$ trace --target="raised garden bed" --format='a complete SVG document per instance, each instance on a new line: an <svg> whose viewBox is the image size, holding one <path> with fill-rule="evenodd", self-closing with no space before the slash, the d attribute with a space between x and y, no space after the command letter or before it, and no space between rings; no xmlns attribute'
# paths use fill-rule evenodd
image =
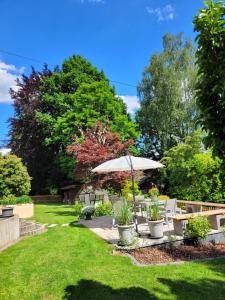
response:
<svg viewBox="0 0 225 300"><path fill-rule="evenodd" d="M220 244L214 245L210 243L206 245L192 246L182 245L175 247L170 248L162 247L151 247L133 250L122 251L122 253L131 255L135 261L141 264L155 264L168 263L186 261L204 259L215 258L225 256L225 244Z"/></svg>

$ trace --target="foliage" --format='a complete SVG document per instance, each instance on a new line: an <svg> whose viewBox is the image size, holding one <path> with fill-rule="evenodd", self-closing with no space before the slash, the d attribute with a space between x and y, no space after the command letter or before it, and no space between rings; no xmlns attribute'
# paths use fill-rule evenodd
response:
<svg viewBox="0 0 225 300"><path fill-rule="evenodd" d="M159 195L159 191L157 187L152 187L148 192L150 196L158 196Z"/></svg>
<svg viewBox="0 0 225 300"><path fill-rule="evenodd" d="M112 204L110 203L104 203L97 205L95 208L94 216L98 217L101 216L108 216L112 215Z"/></svg>
<svg viewBox="0 0 225 300"><path fill-rule="evenodd" d="M126 201L123 201L123 202L118 213L116 217L119 225L129 225L133 223L133 217L130 206L129 205Z"/></svg>
<svg viewBox="0 0 225 300"><path fill-rule="evenodd" d="M141 108L137 113L136 117L141 133L140 147L142 147L143 155L157 159L161 158L164 152L178 143L184 140L185 136L191 133L195 127L195 121L197 112L196 107L194 85L196 78L196 73L194 48L190 40L184 41L181 34L174 36L168 33L163 36L163 52L153 54L150 60L150 64L144 70L142 80L138 87L139 94L141 99Z"/></svg>
<svg viewBox="0 0 225 300"><path fill-rule="evenodd" d="M91 183L95 187L106 188L110 187L118 190L127 178L130 177L130 172L115 172L106 174L98 175L91 172L92 169L98 165L108 160L127 154L128 149L133 143L132 139L125 142L121 142L119 135L111 132L108 124L104 124L97 122L94 127L83 132L83 142L75 136L75 143L67 147L68 151L73 154L77 162L76 167L74 173L76 178L81 180L82 178L85 183Z"/></svg>
<svg viewBox="0 0 225 300"><path fill-rule="evenodd" d="M79 203L76 203L74 206L74 212L75 216L79 217L81 214L81 210L82 212L83 205Z"/></svg>
<svg viewBox="0 0 225 300"><path fill-rule="evenodd" d="M41 109L45 110L47 109L42 102L40 88L42 79L51 75L51 71L45 65L42 71L38 73L33 67L31 74L28 76L23 75L17 81L17 89L14 90L10 89L10 95L14 102L13 104L15 113L14 117L10 119L10 128L11 126L10 135L11 135L10 142L10 146L15 154L21 158L27 167L29 173L32 178L32 192L40 193L44 191L49 181L54 181L56 177L57 171L55 167L55 148L51 146L45 146L44 141L48 135L45 127L37 120L36 112Z"/></svg>
<svg viewBox="0 0 225 300"><path fill-rule="evenodd" d="M81 216L84 217L89 217L93 215L95 211L95 208L92 206L86 206L82 208L81 211Z"/></svg>
<svg viewBox="0 0 225 300"><path fill-rule="evenodd" d="M208 220L206 216L200 216L196 217L193 217L189 218L188 223L186 227L186 232L185 230L186 235L190 238L196 238L205 239L210 231L210 227L211 228Z"/></svg>
<svg viewBox="0 0 225 300"><path fill-rule="evenodd" d="M225 12L224 1L207 1L204 8L201 9L194 19L195 30L199 33L196 39L198 44L197 56L198 74L198 79L196 87L197 93L197 102L200 112L199 121L208 134L205 140L207 146L212 146L215 154L222 158L225 156L225 84L224 86L225 76L224 70L225 68L225 54L224 50L225 46Z"/></svg>
<svg viewBox="0 0 225 300"><path fill-rule="evenodd" d="M125 184L123 186L121 191L122 195L125 199L131 201L129 200L133 200L133 193L132 184L132 180L126 180ZM140 193L139 186L138 188L138 183L136 182L134 182L134 189L135 195L139 195Z"/></svg>
<svg viewBox="0 0 225 300"><path fill-rule="evenodd" d="M156 198L158 198L158 200L165 200L165 201L170 199L170 197L166 195L160 195Z"/></svg>
<svg viewBox="0 0 225 300"><path fill-rule="evenodd" d="M27 168L23 165L22 160L15 155L0 155L0 197L11 195L20 196L25 194L29 194L30 190L30 183L31 179L27 171Z"/></svg>
<svg viewBox="0 0 225 300"><path fill-rule="evenodd" d="M201 132L198 131L186 138L185 143L181 143L167 151L162 161L167 166L163 171L162 169L163 179L170 196L182 199L201 201L221 201L224 197L224 192L222 182L221 160L217 157L213 158L212 154L210 150L206 152L204 149L201 149Z"/></svg>
<svg viewBox="0 0 225 300"><path fill-rule="evenodd" d="M148 216L151 221L157 221L162 219L161 210L160 206L158 201L156 200L157 201L153 201L153 202L148 208Z"/></svg>
<svg viewBox="0 0 225 300"><path fill-rule="evenodd" d="M126 106L122 100L116 96L114 89L110 86L108 81L103 72L99 72L91 63L81 56L77 55L73 55L68 59L63 62L62 67L58 72L54 72L52 76L43 78L42 91L43 103L48 107L53 107L53 110L41 111L38 112L38 118L49 130L49 135L45 142L48 144L56 144L60 143L64 148L71 143L71 138L72 134L80 135L80 129L85 130L93 126L98 120L104 123L109 122L111 130L121 134L122 139L137 137L137 132L134 124L129 117Z"/></svg>
<svg viewBox="0 0 225 300"><path fill-rule="evenodd" d="M1 198L0 201L0 205L12 205L21 204L32 203L32 199L29 196L25 195L18 197L13 196L15 195L9 195L7 196L3 196L2 200Z"/></svg>

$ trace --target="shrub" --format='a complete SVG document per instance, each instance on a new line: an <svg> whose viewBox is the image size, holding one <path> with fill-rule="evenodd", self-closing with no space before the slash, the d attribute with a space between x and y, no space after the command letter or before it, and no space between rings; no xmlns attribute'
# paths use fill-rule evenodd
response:
<svg viewBox="0 0 225 300"><path fill-rule="evenodd" d="M191 217L188 221L187 227L185 232L187 237L192 238L201 239L205 239L210 231L211 228L208 220L206 216L199 216L197 217Z"/></svg>
<svg viewBox="0 0 225 300"><path fill-rule="evenodd" d="M126 201L124 201L119 211L119 212L116 217L117 217L118 223L120 225L129 225L133 223L133 217L130 207Z"/></svg>
<svg viewBox="0 0 225 300"><path fill-rule="evenodd" d="M124 185L121 191L122 193L122 195L125 199L130 201L133 200L133 193L132 186L132 182L131 180L127 180ZM135 195L141 194L140 193L140 189L139 191L138 183L136 182L134 182L134 189Z"/></svg>
<svg viewBox="0 0 225 300"><path fill-rule="evenodd" d="M170 195L179 199L183 199L195 201L207 201L218 202L224 199L223 176L222 161L217 157L213 157L210 150L206 151L202 149L201 132L196 132L186 138L185 142L177 145L166 152L162 162L167 166L162 171L164 183L165 183Z"/></svg>
<svg viewBox="0 0 225 300"><path fill-rule="evenodd" d="M15 197L14 195L9 195L7 196L3 196L2 200L1 198L0 201L0 205L12 205L28 203L32 203L32 199L28 196L24 195L19 197Z"/></svg>
<svg viewBox="0 0 225 300"><path fill-rule="evenodd" d="M159 195L159 191L158 188L154 187L150 189L148 193L149 193L150 196L158 196Z"/></svg>
<svg viewBox="0 0 225 300"><path fill-rule="evenodd" d="M81 210L82 212L83 205L79 203L76 203L74 206L74 210L75 216L80 216L81 214Z"/></svg>
<svg viewBox="0 0 225 300"><path fill-rule="evenodd" d="M112 215L112 204L110 203L104 203L102 204L98 204L100 205L96 206L94 216L98 217L101 216L108 216Z"/></svg>
<svg viewBox="0 0 225 300"><path fill-rule="evenodd" d="M81 217L86 217L86 219L91 219L91 218L95 211L95 208L92 206L86 206L82 208L81 211Z"/></svg>
<svg viewBox="0 0 225 300"><path fill-rule="evenodd" d="M170 197L166 195L159 195L158 198L160 200L164 200L162 201L166 200L165 201L170 199Z"/></svg>
<svg viewBox="0 0 225 300"><path fill-rule="evenodd" d="M27 168L23 165L22 160L15 155L0 155L0 197L11 195L20 196L22 195L29 194L31 186L30 183L31 179L27 171Z"/></svg>
<svg viewBox="0 0 225 300"><path fill-rule="evenodd" d="M160 206L158 201L154 201L152 205L149 206L148 211L148 216L151 221L157 221L162 219L161 211Z"/></svg>

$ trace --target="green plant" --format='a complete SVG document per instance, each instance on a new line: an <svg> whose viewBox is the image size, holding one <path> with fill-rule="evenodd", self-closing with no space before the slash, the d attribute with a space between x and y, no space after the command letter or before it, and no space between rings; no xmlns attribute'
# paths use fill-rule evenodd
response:
<svg viewBox="0 0 225 300"><path fill-rule="evenodd" d="M28 203L32 203L32 199L29 196L25 195L18 197L13 196L15 195L7 195L9 196L4 196L2 197L4 198L0 199L0 205L12 205Z"/></svg>
<svg viewBox="0 0 225 300"><path fill-rule="evenodd" d="M95 208L94 216L98 217L101 216L105 216L112 215L112 204L110 203L104 203L97 205Z"/></svg>
<svg viewBox="0 0 225 300"><path fill-rule="evenodd" d="M92 206L86 206L82 208L81 211L81 217L86 217L86 219L91 219L91 218L95 211L95 208Z"/></svg>
<svg viewBox="0 0 225 300"><path fill-rule="evenodd" d="M23 164L21 159L15 155L0 155L0 197L11 195L19 196L30 193L30 183L31 179L27 171L27 169Z"/></svg>
<svg viewBox="0 0 225 300"><path fill-rule="evenodd" d="M52 195L57 195L58 193L58 188L54 186L50 186L49 189L49 194Z"/></svg>
<svg viewBox="0 0 225 300"><path fill-rule="evenodd" d="M126 201L124 201L116 217L117 217L118 223L120 225L129 225L133 223L133 217L130 206L129 205Z"/></svg>
<svg viewBox="0 0 225 300"><path fill-rule="evenodd" d="M78 218L81 214L81 210L82 212L83 205L79 203L76 203L74 206L74 212L75 216L78 216Z"/></svg>
<svg viewBox="0 0 225 300"><path fill-rule="evenodd" d="M127 200L132 201L133 199L133 195L132 182L131 180L127 180L124 185L121 191L122 192L122 196ZM134 182L134 189L135 195L141 194L140 193L140 189L139 191L138 183L136 182Z"/></svg>
<svg viewBox="0 0 225 300"><path fill-rule="evenodd" d="M159 195L159 191L157 187L152 187L154 188L151 188L148 192L150 196L158 196Z"/></svg>
<svg viewBox="0 0 225 300"><path fill-rule="evenodd" d="M153 201L153 203L149 206L148 211L148 216L151 221L157 221L162 219L162 218L159 202L157 201Z"/></svg>
<svg viewBox="0 0 225 300"><path fill-rule="evenodd" d="M192 238L201 239L205 239L211 228L208 220L206 216L199 216L197 217L193 217L189 218L188 223L186 227L185 233L187 237Z"/></svg>

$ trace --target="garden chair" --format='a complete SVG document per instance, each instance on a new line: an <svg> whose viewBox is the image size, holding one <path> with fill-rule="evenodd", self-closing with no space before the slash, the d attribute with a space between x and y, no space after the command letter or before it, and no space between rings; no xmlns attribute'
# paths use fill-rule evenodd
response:
<svg viewBox="0 0 225 300"><path fill-rule="evenodd" d="M79 196L79 200L81 204L85 204L85 195L84 194L80 194Z"/></svg>
<svg viewBox="0 0 225 300"><path fill-rule="evenodd" d="M140 210L143 218L143 211L145 211L145 205L141 204L143 203L138 203L145 200L144 195L138 195L136 196L135 197L135 209L137 213L137 211L139 212Z"/></svg>
<svg viewBox="0 0 225 300"><path fill-rule="evenodd" d="M90 194L84 194L85 204L86 206L90 206L91 205L90 198Z"/></svg>
<svg viewBox="0 0 225 300"><path fill-rule="evenodd" d="M177 214L181 214L182 212L182 210L181 209L177 207L177 199L169 199L165 201L165 205L164 208L161 212L165 219L166 224L169 225L169 219L170 219Z"/></svg>
<svg viewBox="0 0 225 300"><path fill-rule="evenodd" d="M90 203L93 205L95 205L96 201L96 195L94 194L90 194Z"/></svg>

